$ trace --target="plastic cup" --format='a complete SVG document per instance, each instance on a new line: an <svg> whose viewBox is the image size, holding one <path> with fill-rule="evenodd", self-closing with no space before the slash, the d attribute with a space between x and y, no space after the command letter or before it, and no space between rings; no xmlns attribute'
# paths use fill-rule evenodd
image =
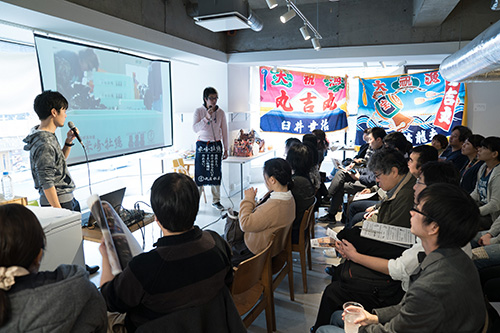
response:
<svg viewBox="0 0 500 333"><path fill-rule="evenodd" d="M343 308L345 313L344 320L344 331L347 333L357 333L360 326L359 324L354 324L355 320L361 317L363 307L360 303L354 302L345 302Z"/></svg>

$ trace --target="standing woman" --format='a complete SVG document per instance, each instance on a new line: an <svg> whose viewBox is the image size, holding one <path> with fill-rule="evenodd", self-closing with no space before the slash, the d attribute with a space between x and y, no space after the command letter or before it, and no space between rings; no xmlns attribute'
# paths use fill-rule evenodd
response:
<svg viewBox="0 0 500 333"><path fill-rule="evenodd" d="M465 190L470 194L474 189L476 185L477 180L477 176L479 168L483 165L484 161L478 160L477 157L478 150L483 139L485 138L481 135L473 134L467 139L465 141L461 149L462 150L462 154L468 157L469 161L460 171L461 178L460 185Z"/></svg>
<svg viewBox="0 0 500 333"><path fill-rule="evenodd" d="M106 332L107 326L106 306L102 297L94 285L90 282L85 268L75 265L61 265L54 271L38 272L45 247L45 236L42 228L36 216L27 208L18 204L0 205L0 332Z"/></svg>
<svg viewBox="0 0 500 333"><path fill-rule="evenodd" d="M500 137L495 137L491 136L483 140L478 150L478 159L485 162L484 163L478 172L478 178L476 186L471 196L479 206L481 216L480 223L480 230L487 230L500 214L500 167L497 166L500 164Z"/></svg>
<svg viewBox="0 0 500 333"><path fill-rule="evenodd" d="M220 186L222 177L221 168L222 160L228 158L228 134L226 116L223 110L217 106L218 94L214 87L206 87L203 93L203 105L195 110L193 124L193 130L197 133L198 137L196 145L195 166L195 181L198 186L211 186L212 196L212 206L221 211L225 209L220 202Z"/></svg>

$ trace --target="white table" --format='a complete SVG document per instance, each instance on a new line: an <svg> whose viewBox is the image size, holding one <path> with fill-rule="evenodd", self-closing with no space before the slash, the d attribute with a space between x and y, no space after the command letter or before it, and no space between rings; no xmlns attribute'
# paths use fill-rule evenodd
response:
<svg viewBox="0 0 500 333"><path fill-rule="evenodd" d="M223 160L223 163L228 163L239 164L240 166L240 188L241 186L240 195L241 199L243 199L244 190L244 186L243 165L248 162L250 162L253 160L266 156L269 158L275 157L276 153L275 150L266 150L265 152L259 153L249 157L247 157L229 156L227 159Z"/></svg>

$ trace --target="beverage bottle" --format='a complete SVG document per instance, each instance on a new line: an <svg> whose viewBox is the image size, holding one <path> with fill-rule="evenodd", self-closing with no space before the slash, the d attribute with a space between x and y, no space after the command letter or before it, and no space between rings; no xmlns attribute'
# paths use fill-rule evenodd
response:
<svg viewBox="0 0 500 333"><path fill-rule="evenodd" d="M13 187L12 179L9 175L8 171L4 171L3 174L2 181L1 179L2 185L2 193L5 201L6 200L10 200L14 198L14 194Z"/></svg>

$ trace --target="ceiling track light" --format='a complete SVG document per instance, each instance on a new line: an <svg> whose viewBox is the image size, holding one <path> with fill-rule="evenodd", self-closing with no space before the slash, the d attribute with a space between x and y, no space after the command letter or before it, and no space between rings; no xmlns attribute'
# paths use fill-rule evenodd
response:
<svg viewBox="0 0 500 333"><path fill-rule="evenodd" d="M277 4L276 0L266 0L267 6L268 4L269 9L273 9L278 6L278 2Z"/></svg>
<svg viewBox="0 0 500 333"><path fill-rule="evenodd" d="M296 16L296 12L292 9L289 9L287 12L280 16L280 19L282 23L284 23L288 22L288 21Z"/></svg>
<svg viewBox="0 0 500 333"><path fill-rule="evenodd" d="M321 46L319 42L319 39L315 37L311 39L312 43L313 46L316 51L317 51L321 50Z"/></svg>
<svg viewBox="0 0 500 333"><path fill-rule="evenodd" d="M299 29L304 39L304 40L308 40L312 37L311 36L308 30L307 25L302 26L300 29Z"/></svg>

